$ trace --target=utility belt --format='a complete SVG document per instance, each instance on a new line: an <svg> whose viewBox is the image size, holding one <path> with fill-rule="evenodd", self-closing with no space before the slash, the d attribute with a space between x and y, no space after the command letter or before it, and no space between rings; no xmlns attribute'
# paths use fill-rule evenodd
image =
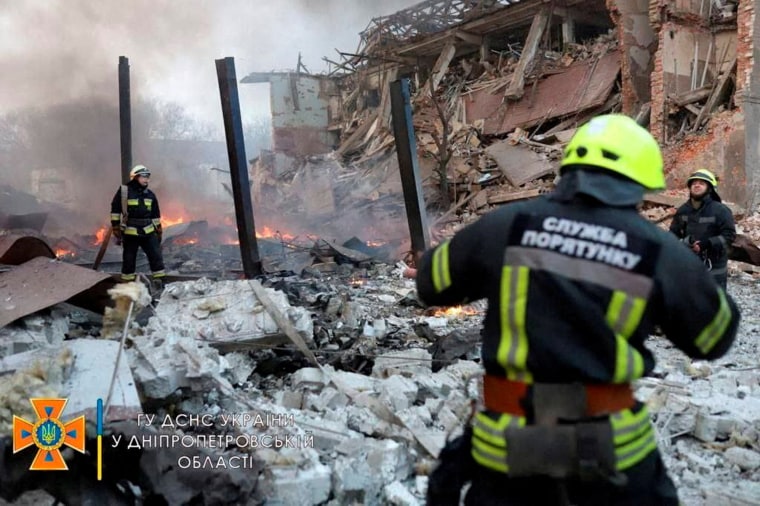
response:
<svg viewBox="0 0 760 506"><path fill-rule="evenodd" d="M135 218L128 218L126 221L126 226L131 227L145 227L153 223L152 219L148 218L143 219Z"/></svg>
<svg viewBox="0 0 760 506"><path fill-rule="evenodd" d="M618 484L624 482L625 476L618 472L612 426L609 420L609 415L634 406L636 402L629 384L561 384L539 383L529 384L486 374L484 381L484 402L488 410L527 418L527 425L522 427L506 427L504 437L506 442L508 474L512 477L547 476L558 479L578 478L584 481L597 481L602 480Z"/></svg>

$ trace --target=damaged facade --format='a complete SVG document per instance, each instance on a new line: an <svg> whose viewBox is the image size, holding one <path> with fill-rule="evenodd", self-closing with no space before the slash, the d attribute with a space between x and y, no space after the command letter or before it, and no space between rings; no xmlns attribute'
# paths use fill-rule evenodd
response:
<svg viewBox="0 0 760 506"><path fill-rule="evenodd" d="M648 125L668 155L671 184L678 188L692 168L706 164L720 176L726 197L744 209L753 209L757 199L755 166L744 159L759 149L753 127L744 128L754 72L751 37L755 20L753 3L716 0L630 1L571 1L558 3L545 1L438 2L430 0L385 17L374 19L362 34L359 46L354 53L340 53L340 63L325 58L333 68L327 77L335 87L325 85L325 76L253 73L242 82L272 81L272 102L275 151L293 153L292 145L304 146L300 155L319 155L339 135L334 154L353 160L375 157L392 148L389 83L397 78L410 77L415 91L415 123L422 164L435 165L445 125L448 135L444 147L453 151L448 162L449 179L476 186L496 161L467 146L481 147L525 129L527 140L555 139L557 133L566 141L574 128L600 112L623 112ZM319 80L321 91L318 108L330 112L322 136L334 136L320 146L309 141L316 133L305 133L300 123L310 122L311 112L298 114L296 98L309 102L315 93L306 91L293 95L300 81ZM428 100L432 89L442 113ZM282 117L299 117L283 129ZM686 149L698 141L700 150ZM560 148L547 151L555 156Z"/></svg>

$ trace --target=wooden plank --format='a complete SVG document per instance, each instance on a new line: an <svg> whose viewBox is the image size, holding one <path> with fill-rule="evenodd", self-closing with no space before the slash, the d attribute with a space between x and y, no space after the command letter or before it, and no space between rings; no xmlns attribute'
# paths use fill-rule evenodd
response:
<svg viewBox="0 0 760 506"><path fill-rule="evenodd" d="M538 189L530 189L527 190L503 193L492 195L488 197L488 204L501 204L514 201L532 198L539 196L542 192Z"/></svg>
<svg viewBox="0 0 760 506"><path fill-rule="evenodd" d="M677 95L668 95L669 101L679 107L683 107L687 105L707 99L710 95L712 90L712 86L706 86L688 92Z"/></svg>
<svg viewBox="0 0 760 506"><path fill-rule="evenodd" d="M528 67L535 57L538 51L549 17L549 8L543 7L534 17L525 43L525 47L514 71L510 85L504 96L509 99L519 99L524 95L525 72Z"/></svg>
<svg viewBox="0 0 760 506"><path fill-rule="evenodd" d="M692 131L696 131L709 119L708 117L717 107L727 92L733 76L736 70L737 62L736 58L734 58L729 71L722 75L718 80L714 90L711 94L692 128Z"/></svg>
<svg viewBox="0 0 760 506"><path fill-rule="evenodd" d="M429 78L423 88L423 93L430 95L432 85L432 91L434 93L447 71L451 62L455 55L456 51L456 45L453 40L449 40L442 50L432 70Z"/></svg>

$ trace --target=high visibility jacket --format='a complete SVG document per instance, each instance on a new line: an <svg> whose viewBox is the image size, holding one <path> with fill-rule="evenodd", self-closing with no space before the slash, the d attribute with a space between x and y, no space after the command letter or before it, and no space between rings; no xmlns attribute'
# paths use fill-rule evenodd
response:
<svg viewBox="0 0 760 506"><path fill-rule="evenodd" d="M571 182L560 192L499 208L458 232L453 238L426 252L419 262L417 281L418 296L429 305L454 305L486 298L489 306L484 318L482 357L486 373L528 383L629 383L652 371L656 362L643 343L658 325L670 341L690 357L710 359L721 356L730 347L738 327L739 313L733 300L711 280L701 261L674 237L638 215L635 205L610 206L583 195L574 196ZM647 410L640 404L611 415L618 469L623 471L641 461L657 447ZM473 429L473 457L481 466L508 473L504 429L526 425L525 417L485 411L476 416Z"/></svg>
<svg viewBox="0 0 760 506"><path fill-rule="evenodd" d="M161 214L157 197L150 189L142 187L135 179L127 183L127 219L123 226L124 235L147 235L155 232L160 225ZM112 226L122 226L122 195L120 187L115 194L111 204L111 212L110 219Z"/></svg>
<svg viewBox="0 0 760 506"><path fill-rule="evenodd" d="M671 222L670 231L680 239L688 239L691 243L699 241L704 251L705 256L711 261L713 274L721 274L725 273L728 257L728 250L736 236L736 230L732 212L727 206L707 195L699 208L695 208L690 200L679 207Z"/></svg>

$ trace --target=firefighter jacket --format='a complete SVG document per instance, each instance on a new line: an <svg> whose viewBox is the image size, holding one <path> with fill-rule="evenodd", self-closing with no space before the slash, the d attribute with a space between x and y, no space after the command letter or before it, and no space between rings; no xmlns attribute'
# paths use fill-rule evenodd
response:
<svg viewBox="0 0 760 506"><path fill-rule="evenodd" d="M110 219L112 226L121 226L124 234L128 236L147 235L155 232L160 226L161 215L157 197L151 190L140 185L135 179L126 184L127 192L127 208L126 219L122 224L122 194L121 186L114 196L111 205L111 214Z"/></svg>
<svg viewBox="0 0 760 506"><path fill-rule="evenodd" d="M643 342L659 326L669 340L690 357L708 359L722 356L732 344L740 319L732 298L715 284L700 260L674 237L639 215L636 206L643 196L643 188L629 180L605 173L571 169L563 176L552 194L502 207L485 215L421 257L416 280L419 298L428 305L445 306L486 299L489 305L483 323L482 359L487 374L527 383L629 383L652 372L656 362ZM618 470L630 468L658 448L646 408L640 404L611 416ZM526 425L526 417L486 411L477 414L473 422L472 455L478 464L508 474L504 429Z"/></svg>
<svg viewBox="0 0 760 506"><path fill-rule="evenodd" d="M690 200L679 207L671 222L670 231L683 241L691 245L698 241L704 252L704 258L710 260L713 274L724 274L727 268L728 252L736 236L735 224L732 213L728 207L708 194L704 198L700 207L696 209Z"/></svg>

